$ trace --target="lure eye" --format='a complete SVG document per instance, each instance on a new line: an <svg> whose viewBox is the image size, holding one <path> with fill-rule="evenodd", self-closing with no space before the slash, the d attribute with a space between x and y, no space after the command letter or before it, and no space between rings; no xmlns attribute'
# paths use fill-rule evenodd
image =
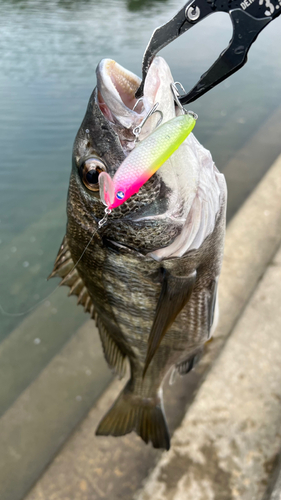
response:
<svg viewBox="0 0 281 500"><path fill-rule="evenodd" d="M94 157L90 157L83 161L80 166L81 177L84 184L89 190L94 191L99 191L99 174L106 171L105 165L99 159Z"/></svg>

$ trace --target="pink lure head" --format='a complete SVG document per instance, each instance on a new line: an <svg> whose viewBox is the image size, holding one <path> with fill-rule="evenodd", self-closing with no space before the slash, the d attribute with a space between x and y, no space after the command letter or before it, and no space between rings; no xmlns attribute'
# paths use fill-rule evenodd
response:
<svg viewBox="0 0 281 500"><path fill-rule="evenodd" d="M108 173L104 172L102 172L99 176L99 188L101 201L109 208L112 208L112 203L114 202L115 194L114 184L112 179L111 178Z"/></svg>
<svg viewBox="0 0 281 500"><path fill-rule="evenodd" d="M108 207L106 208L112 209L117 207L126 201L133 193L128 193L124 188L119 190L113 179L106 172L102 172L99 176L99 180L100 192L101 201Z"/></svg>
<svg viewBox="0 0 281 500"><path fill-rule="evenodd" d="M143 174L133 181L131 177L124 172L125 175L118 176L122 178L115 179L117 178L112 179L107 172L102 172L99 176L99 181L100 193L101 201L110 209L116 208L122 204L134 194L139 191L140 187L149 179L150 175Z"/></svg>

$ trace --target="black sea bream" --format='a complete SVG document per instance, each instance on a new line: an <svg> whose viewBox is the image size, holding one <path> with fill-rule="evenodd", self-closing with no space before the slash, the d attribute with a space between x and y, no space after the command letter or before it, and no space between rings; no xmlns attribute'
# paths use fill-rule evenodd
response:
<svg viewBox="0 0 281 500"><path fill-rule="evenodd" d="M161 386L166 373L174 369L182 375L190 371L213 330L217 315L216 301L218 280L221 268L225 230L226 188L224 176L217 171L209 151L203 148L192 134L137 193L110 214L105 225L98 229L98 223L104 216L104 206L99 197L98 175L105 170L112 177L124 159L135 146L133 131L157 101L163 114L163 123L182 112L175 104L171 89L172 77L168 66L162 58L158 57L153 60L146 79L143 100L136 105L135 93L140 83L140 79L110 59L102 60L97 69L97 85L90 99L86 114L75 140L67 206L68 218L66 233L58 255L52 275L63 278L62 283L71 287L70 294L78 295L78 300L97 322L105 357L109 365L120 376L124 376L127 357L130 367L130 379L115 403L99 424L96 434L119 436L135 431L147 444L150 440L155 448L169 448L169 435L163 409ZM146 123L141 132L140 141L153 132L159 119L159 113L155 113Z"/></svg>

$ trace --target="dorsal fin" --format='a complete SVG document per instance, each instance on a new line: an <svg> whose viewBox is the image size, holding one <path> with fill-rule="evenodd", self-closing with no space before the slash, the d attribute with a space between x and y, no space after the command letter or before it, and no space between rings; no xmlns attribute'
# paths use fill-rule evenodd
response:
<svg viewBox="0 0 281 500"><path fill-rule="evenodd" d="M58 277L62 278L60 285L70 286L69 296L74 295L78 296L77 305L84 305L84 311L90 313L92 318L96 320L96 324L98 328L104 352L105 358L109 365L118 375L121 379L125 375L126 369L126 355L122 352L110 333L96 312L91 298L87 288L77 270L69 249L66 237L65 235L55 261L54 268L48 279L54 277Z"/></svg>
<svg viewBox="0 0 281 500"><path fill-rule="evenodd" d="M56 258L53 270L48 279L54 277L58 277L62 278L60 286L70 286L69 296L74 295L78 296L77 304L81 304L84 308L85 312L89 312L92 318L95 318L95 312L94 305L87 289L85 285L76 268L69 249L66 236L64 236L63 240Z"/></svg>

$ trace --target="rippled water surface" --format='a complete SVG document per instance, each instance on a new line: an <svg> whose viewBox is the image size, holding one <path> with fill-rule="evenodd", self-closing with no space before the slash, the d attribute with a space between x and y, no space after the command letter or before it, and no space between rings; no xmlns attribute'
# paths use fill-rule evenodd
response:
<svg viewBox="0 0 281 500"><path fill-rule="evenodd" d="M138 1L128 0L78 1L0 0L0 147L1 155L0 178L0 302L2 310L0 317L0 340L10 334L25 317L18 314L31 308L50 293L56 285L55 280L45 282L63 235L66 220L65 207L73 141L95 83L95 67L101 58L110 57L140 75L142 54L154 28L169 19L182 5L178 0ZM250 61L243 70L190 106L200 117L196 129L199 140L210 149L219 168L223 170L228 161L236 154L279 106L281 65L280 22L275 21L262 33L250 52ZM171 66L173 75L189 89L226 46L231 36L231 24L227 15L219 14L209 18L161 52ZM73 332L84 319L83 313L71 307L69 313L74 315ZM48 300L45 305L53 316L62 314L55 304ZM38 321L38 338L42 326Z"/></svg>

